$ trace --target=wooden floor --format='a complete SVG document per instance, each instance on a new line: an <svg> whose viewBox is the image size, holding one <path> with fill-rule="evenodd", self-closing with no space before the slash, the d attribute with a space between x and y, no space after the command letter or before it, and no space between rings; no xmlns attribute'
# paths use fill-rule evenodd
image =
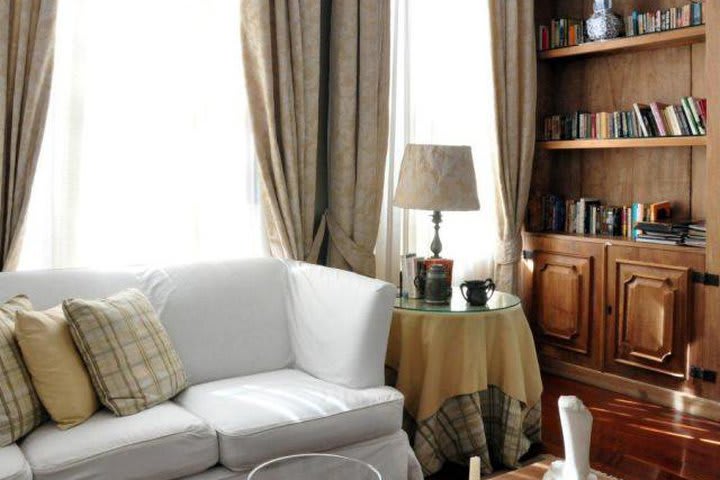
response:
<svg viewBox="0 0 720 480"><path fill-rule="evenodd" d="M543 375L544 388L543 397L543 445L535 453L548 453L563 457L562 436L557 409L557 400L560 395L575 395L582 399L594 416L591 450L591 465L598 470L625 480L720 480L720 423L678 413L671 409L636 400L619 394L550 375ZM467 480L467 470L457 466L449 466L431 480Z"/></svg>

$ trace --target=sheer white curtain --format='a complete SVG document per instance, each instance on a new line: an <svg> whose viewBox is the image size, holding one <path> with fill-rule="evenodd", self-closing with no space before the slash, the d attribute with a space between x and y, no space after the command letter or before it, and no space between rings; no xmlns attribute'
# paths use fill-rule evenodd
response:
<svg viewBox="0 0 720 480"><path fill-rule="evenodd" d="M59 2L55 67L48 121L26 226L20 269L77 266L99 266L253 256L263 253L254 153L247 114L239 30L239 2L235 0L76 0Z"/></svg>
<svg viewBox="0 0 720 480"><path fill-rule="evenodd" d="M484 278L491 275L493 267L493 253L497 239L495 196L495 184L491 169L491 160L497 151L495 146L489 12L487 0L397 0L393 5L391 112L391 129L386 191L376 254L378 277L397 283L400 254L412 252L428 257L433 233L430 212L402 210L390 207L406 143L471 145L474 159L481 210L477 212L444 212L440 232L443 245L442 257L454 259L454 284L470 278Z"/></svg>

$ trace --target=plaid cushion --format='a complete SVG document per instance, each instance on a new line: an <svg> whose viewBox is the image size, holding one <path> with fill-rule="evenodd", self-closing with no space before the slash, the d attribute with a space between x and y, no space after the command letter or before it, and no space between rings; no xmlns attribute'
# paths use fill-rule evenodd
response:
<svg viewBox="0 0 720 480"><path fill-rule="evenodd" d="M149 301L141 292L135 289L128 289L105 299L97 300L68 299L62 303L70 327L71 333L85 363L101 403L118 416L134 414L171 398L187 387L188 383L181 361Z"/></svg>
<svg viewBox="0 0 720 480"><path fill-rule="evenodd" d="M16 312L20 310L32 310L32 305L25 295L17 295L0 306L0 448L12 444L40 424L44 419L44 412L40 401L33 387L30 376L25 366L14 335L14 324Z"/></svg>

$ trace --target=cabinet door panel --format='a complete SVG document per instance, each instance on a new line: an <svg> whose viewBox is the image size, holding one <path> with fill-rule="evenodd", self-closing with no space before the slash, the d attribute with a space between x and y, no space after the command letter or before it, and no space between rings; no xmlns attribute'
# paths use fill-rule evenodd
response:
<svg viewBox="0 0 720 480"><path fill-rule="evenodd" d="M603 341L602 305L603 301L603 268L604 249L601 243L576 241L572 238L563 238L552 236L524 234L524 249L533 253L522 262L521 293L525 310L532 326L541 363L547 358L598 370L602 367Z"/></svg>
<svg viewBox="0 0 720 480"><path fill-rule="evenodd" d="M616 292L618 306L618 328L615 358L617 362L681 378L685 377L685 368L687 339L685 335L688 315L689 268L620 260L616 264L617 282L620 288Z"/></svg>
<svg viewBox="0 0 720 480"><path fill-rule="evenodd" d="M590 285L592 258L563 254L539 252L536 255L536 276L535 280L538 330L545 337L545 341L566 349L582 353L588 353L588 334L590 319Z"/></svg>
<svg viewBox="0 0 720 480"><path fill-rule="evenodd" d="M613 314L607 317L604 367L606 371L644 382L688 392L696 390L696 384L688 377L689 363L698 359L697 344L695 336L699 334L696 323L697 306L702 304L702 289L691 283L692 271L702 271L704 264L704 253L693 250L669 250L624 246L609 246L607 261L607 303Z"/></svg>

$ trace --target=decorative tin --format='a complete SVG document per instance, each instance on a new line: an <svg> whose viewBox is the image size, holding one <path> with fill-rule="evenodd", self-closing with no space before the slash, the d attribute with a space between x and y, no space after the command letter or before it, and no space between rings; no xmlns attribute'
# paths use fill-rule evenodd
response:
<svg viewBox="0 0 720 480"><path fill-rule="evenodd" d="M589 40L594 41L605 40L615 38L624 34L624 22L618 15L612 12L612 0L594 0L594 13L586 22L586 32Z"/></svg>
<svg viewBox="0 0 720 480"><path fill-rule="evenodd" d="M439 264L433 264L427 272L425 278L424 292L425 296L425 302L431 304L445 304L449 301L452 291L448 276L444 267Z"/></svg>

